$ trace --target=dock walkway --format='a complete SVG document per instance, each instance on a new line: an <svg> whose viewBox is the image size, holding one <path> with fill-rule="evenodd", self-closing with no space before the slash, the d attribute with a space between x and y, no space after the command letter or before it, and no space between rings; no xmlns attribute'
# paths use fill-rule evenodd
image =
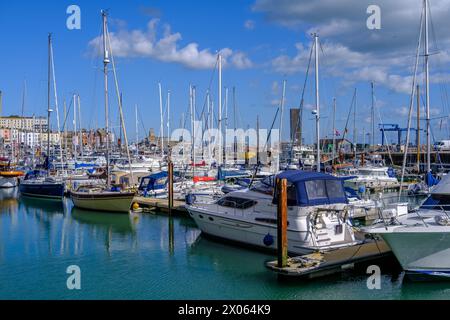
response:
<svg viewBox="0 0 450 320"><path fill-rule="evenodd" d="M167 199L161 199L144 197L136 196L132 202L138 203L140 207L145 211L145 209L153 211L158 211L168 213L169 210L168 201ZM174 200L174 205L172 209L172 213L183 215L188 215L188 211L186 210L184 201Z"/></svg>

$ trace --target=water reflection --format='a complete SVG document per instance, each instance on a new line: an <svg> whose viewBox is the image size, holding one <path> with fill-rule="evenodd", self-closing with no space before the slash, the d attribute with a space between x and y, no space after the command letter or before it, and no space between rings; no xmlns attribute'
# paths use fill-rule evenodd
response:
<svg viewBox="0 0 450 320"><path fill-rule="evenodd" d="M97 238L102 241L108 254L111 254L113 248L121 249L123 246L128 247L128 244L126 240L131 240L133 249L137 247L136 227L139 223L139 216L132 214L128 215L124 214L111 213L107 213L84 210L72 207L71 212L72 219L88 228L82 228L80 232L85 229L92 237ZM82 238L82 234L77 237Z"/></svg>
<svg viewBox="0 0 450 320"><path fill-rule="evenodd" d="M65 214L65 202L61 201L50 200L44 199L38 199L30 197L22 196L19 195L18 197L20 201L20 209L24 209L28 213L37 211L41 213L44 212L48 214Z"/></svg>

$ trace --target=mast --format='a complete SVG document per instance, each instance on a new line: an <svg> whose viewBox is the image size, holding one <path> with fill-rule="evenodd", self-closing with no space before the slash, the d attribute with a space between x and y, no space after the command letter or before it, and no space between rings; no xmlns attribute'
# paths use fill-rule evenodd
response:
<svg viewBox="0 0 450 320"><path fill-rule="evenodd" d="M109 53L107 47L107 34L106 36L107 28L107 15L106 11L102 11L103 29L103 38L104 60L103 59L104 67L104 92L105 114L105 120L106 142L106 154L105 152L106 160L106 176L107 176L106 180L108 189L110 188L109 165L109 115L108 104L109 106L108 97L108 65L110 62Z"/></svg>
<svg viewBox="0 0 450 320"><path fill-rule="evenodd" d="M47 118L47 153L48 163L50 160L50 120L51 108L50 104L51 86L51 51L52 37L51 33L49 33L48 38L48 75L47 92L48 96L47 97L48 101ZM48 170L47 173L48 175Z"/></svg>
<svg viewBox="0 0 450 320"><path fill-rule="evenodd" d="M64 98L63 104L64 122L64 148L67 155L67 127L66 123L67 113L66 101Z"/></svg>
<svg viewBox="0 0 450 320"><path fill-rule="evenodd" d="M193 103L192 99L193 99L192 89L192 85L190 85L189 88L189 104L191 119L191 158L192 166L194 166L194 147L195 137L194 124L193 107Z"/></svg>
<svg viewBox="0 0 450 320"><path fill-rule="evenodd" d="M220 52L219 51L218 58L218 114L218 129L219 133L218 150L219 148L218 157L218 163L219 167L221 165L223 160L222 139L222 56Z"/></svg>
<svg viewBox="0 0 450 320"><path fill-rule="evenodd" d="M320 172L321 170L320 166L321 162L320 157L320 111L319 88L319 63L318 44L318 40L319 38L317 34L314 34L315 46L315 83L316 105L316 128L317 150L317 171Z"/></svg>
<svg viewBox="0 0 450 320"><path fill-rule="evenodd" d="M259 154L260 146L260 137L259 133L260 129L260 124L259 115L257 115L256 129L257 133L257 147L256 152L257 162L257 166L259 166L260 160L260 152Z"/></svg>
<svg viewBox="0 0 450 320"><path fill-rule="evenodd" d="M426 107L426 124L427 130L426 128L427 146L427 173L431 171L431 138L430 129L431 131L430 124L430 108L429 85L429 58L428 35L428 0L424 0L424 14L425 36L424 56L425 58L425 85Z"/></svg>
<svg viewBox="0 0 450 320"><path fill-rule="evenodd" d="M74 94L73 97L73 110L74 112L73 117L74 135L73 143L75 162L77 159L77 135L78 137L77 123L76 118L77 120L77 112L76 114L77 106L77 101L76 94Z"/></svg>
<svg viewBox="0 0 450 320"><path fill-rule="evenodd" d="M161 83L158 84L159 90L159 95L160 113L160 140L161 156L163 159L164 153L164 137L163 118L163 107L162 88Z"/></svg>
<svg viewBox="0 0 450 320"><path fill-rule="evenodd" d="M417 96L417 129L416 133L417 147L417 163L418 173L420 173L420 156L421 152L420 147L420 88L418 84L417 86L416 92Z"/></svg>
<svg viewBox="0 0 450 320"><path fill-rule="evenodd" d="M336 117L336 98L334 98L333 101L333 142L332 159L332 166L333 166L335 162L336 152L336 127L335 123Z"/></svg>
<svg viewBox="0 0 450 320"><path fill-rule="evenodd" d="M79 138L78 145L81 153L81 157L82 159L84 158L83 143L83 136L81 118L81 108L80 95L77 95L78 109L78 120Z"/></svg>
<svg viewBox="0 0 450 320"><path fill-rule="evenodd" d="M193 132L192 130L193 138L193 167L192 165L193 171L193 177L195 177L195 168L196 154L195 150L196 134L195 136L196 130L195 123L196 123L195 119L196 111L196 88L194 85L192 88L192 106ZM202 144L203 146L203 141Z"/></svg>
<svg viewBox="0 0 450 320"><path fill-rule="evenodd" d="M227 140L228 122L228 87L226 87L225 90L225 103L224 101L225 107L225 131L224 129L225 137L224 145L225 147L225 166L227 163L228 155L227 144Z"/></svg>
<svg viewBox="0 0 450 320"><path fill-rule="evenodd" d="M371 118L371 127L372 125L371 131L372 129L371 136L371 144L375 151L375 109L374 90L374 83L372 80L371 85L371 93L372 99ZM370 151L370 148L369 149Z"/></svg>
<svg viewBox="0 0 450 320"><path fill-rule="evenodd" d="M236 89L233 85L233 116L234 128L234 132L236 132L236 93ZM234 157L234 164L238 163L237 162L237 139L234 133L233 149Z"/></svg>
<svg viewBox="0 0 450 320"><path fill-rule="evenodd" d="M139 155L139 140L138 117L138 106L136 103L135 108L135 116L136 134L136 155Z"/></svg>
<svg viewBox="0 0 450 320"><path fill-rule="evenodd" d="M280 123L279 142L279 153L278 157L280 157L282 153L282 135L283 127L284 109L285 104L286 86L286 80L283 80L282 94L280 116ZM279 170L279 168L276 169Z"/></svg>
<svg viewBox="0 0 450 320"><path fill-rule="evenodd" d="M355 95L353 115L353 123L354 121L353 130L353 135L354 153L354 158L356 162L357 146L357 133L356 118L357 100L357 90L355 87Z"/></svg>
<svg viewBox="0 0 450 320"><path fill-rule="evenodd" d="M167 94L167 129L168 130L167 135L167 146L169 150L170 148L170 102L171 94L170 89Z"/></svg>

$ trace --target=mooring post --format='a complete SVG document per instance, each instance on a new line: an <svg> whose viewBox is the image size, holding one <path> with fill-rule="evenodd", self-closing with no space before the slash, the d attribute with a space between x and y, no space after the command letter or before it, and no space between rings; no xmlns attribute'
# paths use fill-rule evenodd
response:
<svg viewBox="0 0 450 320"><path fill-rule="evenodd" d="M287 242L287 179L277 179L278 206L277 209L277 243L278 265L279 268L283 268L287 266L288 247Z"/></svg>
<svg viewBox="0 0 450 320"><path fill-rule="evenodd" d="M168 205L169 215L171 215L172 214L173 202L173 162L170 160L168 164Z"/></svg>

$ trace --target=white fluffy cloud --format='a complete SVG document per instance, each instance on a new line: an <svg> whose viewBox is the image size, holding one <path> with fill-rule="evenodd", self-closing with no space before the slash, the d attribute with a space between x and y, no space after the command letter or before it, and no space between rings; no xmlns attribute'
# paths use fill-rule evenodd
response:
<svg viewBox="0 0 450 320"><path fill-rule="evenodd" d="M130 58L141 57L146 57L169 63L178 63L189 68L198 69L210 69L215 66L217 59L217 53L213 52L209 49L200 49L198 44L194 42L189 43L183 46L179 43L182 41L182 36L179 32L173 33L169 25L165 24L162 28L162 36L159 38L159 19L153 19L148 22L146 31L140 30L128 30L123 27L116 32L110 32L110 37L113 54L117 57L126 57ZM229 48L222 48L221 51L224 61L224 66L231 66L240 69L250 68L252 64L251 60L241 51L234 51ZM94 52L102 53L102 40L100 36L90 41L89 46Z"/></svg>
<svg viewBox="0 0 450 320"><path fill-rule="evenodd" d="M396 92L409 93L411 89L412 69L418 34L422 4L422 0L380 0L375 3L381 7L381 30L370 30L366 28L367 8L374 1L366 0L317 0L313 1L303 0L296 1L286 0L255 0L253 11L262 13L267 21L281 25L294 30L301 30L308 36L313 32L319 32L323 50L321 66L323 75L341 77L344 84L352 84L359 81L374 81ZM430 59L431 71L440 74L431 78L431 82L440 82L449 79L442 72L450 61L450 33L446 32L447 21L450 20L450 0L432 0L431 5L431 19L434 27L430 29L430 52L439 52ZM309 59L310 48L298 42L295 54L283 54L276 57L271 61L272 70L283 74L304 73ZM439 43L433 43L434 35Z"/></svg>

